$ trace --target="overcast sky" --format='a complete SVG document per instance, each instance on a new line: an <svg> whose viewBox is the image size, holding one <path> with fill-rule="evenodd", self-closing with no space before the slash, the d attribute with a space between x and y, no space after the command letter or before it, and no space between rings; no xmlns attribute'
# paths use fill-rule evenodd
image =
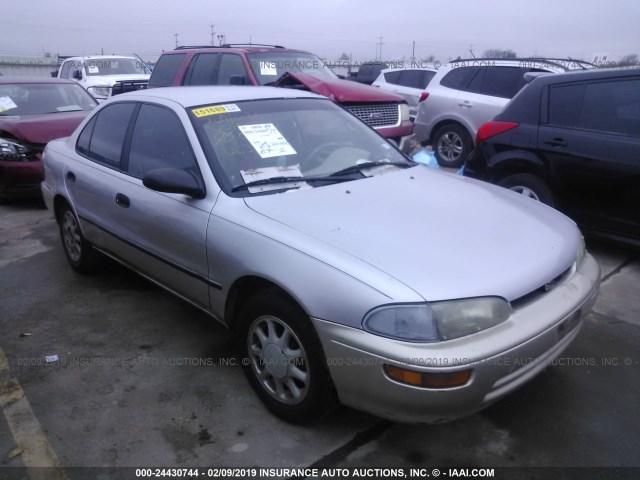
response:
<svg viewBox="0 0 640 480"><path fill-rule="evenodd" d="M470 47L477 57L490 48L511 49L520 56L579 57L588 60L595 54L609 53L611 60L618 60L621 56L640 52L640 2L636 0L323 0L316 1L250 0L186 0L182 1L154 0L107 1L85 0L0 0L0 56L15 55L26 56L41 55L45 52L63 55L86 55L100 53L130 54L134 52L153 62L162 51L175 48L175 33L180 45L210 44L212 23L217 46L219 34L225 34L227 42L277 44L311 51L324 58L336 60L344 51L358 61L375 59L379 52L379 37L382 37L382 56L386 59L410 59L414 40L416 58L423 58L433 54L439 61L459 56L468 57Z"/></svg>

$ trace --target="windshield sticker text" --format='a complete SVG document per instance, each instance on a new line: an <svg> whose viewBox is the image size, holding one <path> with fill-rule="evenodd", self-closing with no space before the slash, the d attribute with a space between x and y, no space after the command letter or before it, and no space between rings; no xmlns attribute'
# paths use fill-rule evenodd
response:
<svg viewBox="0 0 640 480"><path fill-rule="evenodd" d="M294 149L272 123L266 124L244 125L238 127L245 137L262 158L269 158L278 156L293 155L297 153Z"/></svg>

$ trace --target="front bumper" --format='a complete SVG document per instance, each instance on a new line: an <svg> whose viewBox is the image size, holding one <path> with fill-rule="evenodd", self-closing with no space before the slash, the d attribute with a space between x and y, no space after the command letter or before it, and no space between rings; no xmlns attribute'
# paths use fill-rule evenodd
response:
<svg viewBox="0 0 640 480"><path fill-rule="evenodd" d="M396 127L388 127L374 128L380 135L389 140L393 140L401 151L404 153L409 153L414 149L416 144L415 137L413 133L413 123L410 121L405 121Z"/></svg>
<svg viewBox="0 0 640 480"><path fill-rule="evenodd" d="M540 372L559 356L578 334L584 316L588 313L596 299L600 280L600 269L593 256L587 255L580 268L569 275L554 289L514 309L512 316L504 323L476 334L449 341L431 344L421 344L397 341L373 335L364 331L317 319L312 319L322 341L329 369L341 402L345 404L391 420L415 423L442 423L472 414L486 407L517 388ZM464 386L445 389L427 389L400 383L387 377L383 369L384 364L410 369L421 372L448 373L472 369L471 378Z"/></svg>
<svg viewBox="0 0 640 480"><path fill-rule="evenodd" d="M7 198L25 198L38 196L40 191L40 184L44 177L42 161L38 160L25 162L0 162L0 197Z"/></svg>

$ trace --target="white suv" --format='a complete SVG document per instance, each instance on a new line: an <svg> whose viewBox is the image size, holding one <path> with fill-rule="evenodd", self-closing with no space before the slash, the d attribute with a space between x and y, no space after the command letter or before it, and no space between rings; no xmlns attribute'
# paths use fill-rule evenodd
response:
<svg viewBox="0 0 640 480"><path fill-rule="evenodd" d="M431 144L438 162L441 166L452 167L460 167L474 147L474 140L479 127L498 113L525 84L524 74L528 72L545 72L558 73L573 69L584 69L592 66L584 62L575 60L543 59L473 59L471 60L459 60L443 66L430 82L420 101L415 122L415 133L419 141L424 145Z"/></svg>
<svg viewBox="0 0 640 480"><path fill-rule="evenodd" d="M420 97L431 80L435 75L437 70L430 68L390 68L382 70L372 86L398 94L404 97L409 106L410 116L412 120L415 118Z"/></svg>
<svg viewBox="0 0 640 480"><path fill-rule="evenodd" d="M101 101L114 94L125 91L146 88L150 75L150 71L142 61L136 57L118 56L88 56L84 57L70 57L63 62L58 72L58 78L63 78L75 81L89 91L97 100ZM125 83L129 88L125 88Z"/></svg>

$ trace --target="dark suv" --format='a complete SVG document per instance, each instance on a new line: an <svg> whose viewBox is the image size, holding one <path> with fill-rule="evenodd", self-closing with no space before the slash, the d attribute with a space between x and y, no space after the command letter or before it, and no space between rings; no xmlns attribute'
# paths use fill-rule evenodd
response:
<svg viewBox="0 0 640 480"><path fill-rule="evenodd" d="M212 85L237 85L276 86L311 91L330 98L354 114L384 137L394 141L404 152L412 149L413 124L410 120L408 105L402 97L373 87L339 79L324 63L320 58L308 52L289 49L279 46L243 45L235 44L218 47L179 47L175 50L163 53L156 65L150 78L148 88L169 86Z"/></svg>
<svg viewBox="0 0 640 480"><path fill-rule="evenodd" d="M479 128L476 140L477 146L465 165L464 175L488 181L511 189L564 211L586 231L596 235L640 245L640 68L585 71L551 75L529 75L533 80L492 120Z"/></svg>

